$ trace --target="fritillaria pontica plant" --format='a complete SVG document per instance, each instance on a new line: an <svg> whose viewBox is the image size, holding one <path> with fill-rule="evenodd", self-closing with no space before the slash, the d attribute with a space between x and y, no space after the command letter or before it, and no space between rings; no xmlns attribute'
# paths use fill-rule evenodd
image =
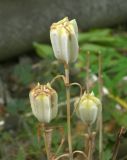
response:
<svg viewBox="0 0 127 160"><path fill-rule="evenodd" d="M96 122L100 122L101 113L102 113L102 108L100 99L96 97L93 92L89 93L89 90L86 90L82 96L82 88L80 84L76 83L70 83L69 74L70 69L69 65L77 60L78 56L79 47L78 42L78 28L76 20L74 19L70 21L66 16L64 19L58 22L51 25L50 32L50 36L51 42L55 57L64 65L65 75L58 75L46 85L42 85L38 83L36 87L31 90L29 96L33 115L37 118L41 125L40 125L43 129L45 145L48 160L57 160L62 159L66 157L70 160L74 159L74 153L80 154L87 160L92 160L92 157L94 149L94 143L96 132L96 130L92 131L93 124ZM67 127L68 147L69 153L65 153L59 156L54 156L51 152L52 132L53 128L46 125L51 122L51 120L55 118L57 114L58 110L58 95L56 91L52 88L52 84L60 77L64 82L66 90L67 113ZM75 100L74 106L74 110L76 114L88 127L88 131L84 134L85 140L85 151L73 151L72 144L71 122L70 99L70 89L73 85L77 85L80 89L80 94L79 98ZM100 139L100 149L99 153L102 153L102 135ZM100 130L100 136L102 133L102 126ZM98 123L96 124L102 124Z"/></svg>

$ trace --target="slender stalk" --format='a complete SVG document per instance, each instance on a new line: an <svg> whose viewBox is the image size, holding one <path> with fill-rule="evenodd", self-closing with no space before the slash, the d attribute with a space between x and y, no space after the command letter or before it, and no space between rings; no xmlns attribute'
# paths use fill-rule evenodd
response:
<svg viewBox="0 0 127 160"><path fill-rule="evenodd" d="M85 146L86 146L85 149L85 154L87 155L87 159L90 160L94 159L93 158L93 155L95 143L95 140L96 132L92 132L91 130L91 126L89 124L88 127L88 131L87 132L89 133L85 134L86 141Z"/></svg>
<svg viewBox="0 0 127 160"><path fill-rule="evenodd" d="M58 75L52 79L50 83L51 85L58 79L62 78L65 84L65 79L64 75Z"/></svg>
<svg viewBox="0 0 127 160"><path fill-rule="evenodd" d="M70 113L71 115L70 110L70 89L69 82L70 84L69 79L69 65L66 64L64 67L65 69L66 85L66 91L67 105L67 121L68 135L68 140L69 152L69 156L70 160L73 160L72 147L71 131L71 118Z"/></svg>
<svg viewBox="0 0 127 160"><path fill-rule="evenodd" d="M102 113L100 113L100 117L99 128L99 160L102 160L103 154L103 136L102 131L103 125L102 120L103 122L102 117Z"/></svg>
<svg viewBox="0 0 127 160"><path fill-rule="evenodd" d="M59 145L55 154L57 156L61 149L65 141L65 137L64 128L62 127L56 127L58 128L61 135L62 136L61 141Z"/></svg>
<svg viewBox="0 0 127 160"><path fill-rule="evenodd" d="M54 160L58 160L64 157L69 157L69 154L65 154L61 155Z"/></svg>
<svg viewBox="0 0 127 160"><path fill-rule="evenodd" d="M91 127L92 126L88 125L88 160L92 160L92 138Z"/></svg>
<svg viewBox="0 0 127 160"><path fill-rule="evenodd" d="M92 147L91 145L92 151L91 153L92 157L90 158L93 158L94 148L95 150L95 144L96 132L92 132Z"/></svg>
<svg viewBox="0 0 127 160"><path fill-rule="evenodd" d="M83 156L84 156L85 160L88 160L88 158L86 154L82 151L77 150L73 152L73 155L77 153Z"/></svg>
<svg viewBox="0 0 127 160"><path fill-rule="evenodd" d="M117 136L116 142L114 148L113 155L111 159L114 160L116 160L119 148L121 139L123 134L125 134L126 130L124 127L121 127L121 128Z"/></svg>
<svg viewBox="0 0 127 160"><path fill-rule="evenodd" d="M86 54L87 58L86 56L87 61L86 68L86 90L88 94L89 92L89 75L90 61L90 52L87 52L87 56Z"/></svg>
<svg viewBox="0 0 127 160"><path fill-rule="evenodd" d="M60 151L64 143L65 139L64 136L61 140L60 144L55 154L55 155L59 155L58 154Z"/></svg>
<svg viewBox="0 0 127 160"><path fill-rule="evenodd" d="M101 108L100 108L99 123L99 160L102 160L103 158L103 136L102 132L103 128L103 122L102 111L102 106L100 106ZM102 89L103 85L102 78L102 59L100 53L99 55L98 61L99 65L99 68L98 73L99 79L98 84L99 82L99 93L100 99L102 102Z"/></svg>
<svg viewBox="0 0 127 160"><path fill-rule="evenodd" d="M70 86L78 86L80 89L80 98L82 95L82 87L79 83L75 82L74 83L70 83Z"/></svg>
<svg viewBox="0 0 127 160"><path fill-rule="evenodd" d="M84 152L87 156L88 158L89 145L89 134L87 133L84 134L85 138L85 148Z"/></svg>
<svg viewBox="0 0 127 160"><path fill-rule="evenodd" d="M80 96L78 104L79 104L80 100L81 100L82 92L82 87L79 83L73 82L75 83L70 83L70 87L73 86L78 86L80 89ZM78 106L79 105L75 106L75 107L71 116L71 118L74 114Z"/></svg>
<svg viewBox="0 0 127 160"><path fill-rule="evenodd" d="M45 146L47 156L47 160L51 160L51 145L52 137L52 133L53 129L47 129L44 125L44 130L43 134Z"/></svg>

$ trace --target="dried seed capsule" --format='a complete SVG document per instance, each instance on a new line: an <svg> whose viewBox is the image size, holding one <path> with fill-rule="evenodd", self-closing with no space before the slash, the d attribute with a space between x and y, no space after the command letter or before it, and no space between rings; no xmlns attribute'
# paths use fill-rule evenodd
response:
<svg viewBox="0 0 127 160"><path fill-rule="evenodd" d="M81 98L79 102L79 100L75 102L75 106L76 104L77 106L76 112L78 117L85 123L89 125L93 124L96 120L99 112L101 108L101 104L100 100L96 97L95 97L93 92L89 94L85 93L84 94Z"/></svg>
<svg viewBox="0 0 127 160"><path fill-rule="evenodd" d="M78 43L78 27L75 19L71 20L70 22L67 17L62 20L56 23L53 23L51 26L50 33L50 37L54 53L56 58L61 61L67 64L71 62L77 61L76 60L78 56L78 52L79 48Z"/></svg>
<svg viewBox="0 0 127 160"><path fill-rule="evenodd" d="M49 123L52 119L56 117L58 109L58 96L56 91L52 88L51 88L50 84L45 85L41 85L39 83L36 87L31 90L29 94L30 102L32 110L33 113L36 118L41 122L45 123Z"/></svg>

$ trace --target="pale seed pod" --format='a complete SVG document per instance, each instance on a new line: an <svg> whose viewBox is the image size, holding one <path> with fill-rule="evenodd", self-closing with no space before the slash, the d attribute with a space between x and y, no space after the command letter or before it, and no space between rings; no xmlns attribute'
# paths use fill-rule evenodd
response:
<svg viewBox="0 0 127 160"><path fill-rule="evenodd" d="M80 99L76 100L75 104L77 116L83 121L83 123L90 125L91 125L96 121L97 117L99 114L100 111L101 113L101 102L96 96L95 98L93 91L92 93L88 94L90 93L86 94L88 93L84 93L80 100L78 100Z"/></svg>
<svg viewBox="0 0 127 160"><path fill-rule="evenodd" d="M58 110L58 96L56 91L52 88L51 87L49 83L45 85L40 85L39 83L36 87L31 90L29 94L30 102L33 114L40 122L44 123L48 123L53 119L56 117Z"/></svg>
<svg viewBox="0 0 127 160"><path fill-rule="evenodd" d="M56 58L64 63L69 64L67 63L75 62L78 56L79 47L78 44L78 28L76 20L74 19L70 21L69 20L66 16L64 19L56 23L53 23L51 26L50 31L50 35L51 43L53 48L54 54Z"/></svg>

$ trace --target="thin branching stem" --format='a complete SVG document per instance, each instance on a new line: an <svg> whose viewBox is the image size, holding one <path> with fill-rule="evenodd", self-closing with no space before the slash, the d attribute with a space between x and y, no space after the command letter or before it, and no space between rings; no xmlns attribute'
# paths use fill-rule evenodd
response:
<svg viewBox="0 0 127 160"><path fill-rule="evenodd" d="M124 127L121 127L121 128L117 136L116 142L114 148L113 155L112 156L112 160L116 160L119 148L121 139L123 134L125 134L126 130Z"/></svg>
<svg viewBox="0 0 127 160"><path fill-rule="evenodd" d="M102 160L103 158L103 132L102 134L103 128L103 124L102 109L102 105L100 106L101 108L100 108L99 123L99 160ZM101 102L102 100L102 90L103 86L102 73L102 58L100 53L99 52L98 63L99 67L98 72L98 80L99 92L99 96Z"/></svg>
<svg viewBox="0 0 127 160"><path fill-rule="evenodd" d="M71 118L74 114L77 108L81 98L82 94L82 87L79 83L73 82L75 83L72 83L71 82L70 87L73 86L78 86L80 89L80 96L79 101L77 105L77 107L76 105L71 116Z"/></svg>
<svg viewBox="0 0 127 160"><path fill-rule="evenodd" d="M94 148L95 144L95 140L96 132L92 132L91 129L91 125L88 125L87 128L87 132L88 133L84 134L85 138L85 152L88 158L88 160L92 160L93 156Z"/></svg>
<svg viewBox="0 0 127 160"><path fill-rule="evenodd" d="M64 157L69 157L69 156L68 152L67 154L60 155L60 156L52 160L58 160Z"/></svg>
<svg viewBox="0 0 127 160"><path fill-rule="evenodd" d="M45 124L42 124L43 128L43 134L45 146L47 156L47 160L51 160L51 145L52 137L52 133L53 129L51 128L52 129L47 129L45 126Z"/></svg>
<svg viewBox="0 0 127 160"><path fill-rule="evenodd" d="M69 153L69 159L72 160L73 160L72 150L72 146L71 131L71 118L70 113L71 115L70 110L70 88L69 83L70 85L69 78L69 65L66 64L64 67L65 69L66 85L65 83L66 87L66 91L67 105L67 121L68 135L68 139Z"/></svg>
<svg viewBox="0 0 127 160"><path fill-rule="evenodd" d="M91 127L92 126L88 125L88 160L91 160L92 158L92 138Z"/></svg>
<svg viewBox="0 0 127 160"><path fill-rule="evenodd" d="M86 57L86 62L87 60L86 67L86 90L88 94L89 92L89 75L90 61L90 52L88 50Z"/></svg>
<svg viewBox="0 0 127 160"><path fill-rule="evenodd" d="M61 130L58 131L60 132L62 137L59 145L55 154L57 156L61 149L63 145L65 140L64 129L63 127L55 127Z"/></svg>
<svg viewBox="0 0 127 160"><path fill-rule="evenodd" d="M66 138L62 137L60 144L55 154L55 155L59 155L58 154L60 151L64 143L65 139Z"/></svg>
<svg viewBox="0 0 127 160"><path fill-rule="evenodd" d="M64 83L66 83L65 80L65 79L64 75L58 75L52 79L50 83L51 85L57 80L61 78L63 79Z"/></svg>
<svg viewBox="0 0 127 160"><path fill-rule="evenodd" d="M88 160L88 158L86 154L82 151L77 150L73 152L73 157L74 155L75 154L77 153L83 155L85 159L86 160Z"/></svg>
<svg viewBox="0 0 127 160"><path fill-rule="evenodd" d="M82 95L82 87L79 83L75 82L74 83L70 83L69 87L70 85L70 87L73 86L78 86L80 89L80 98Z"/></svg>

